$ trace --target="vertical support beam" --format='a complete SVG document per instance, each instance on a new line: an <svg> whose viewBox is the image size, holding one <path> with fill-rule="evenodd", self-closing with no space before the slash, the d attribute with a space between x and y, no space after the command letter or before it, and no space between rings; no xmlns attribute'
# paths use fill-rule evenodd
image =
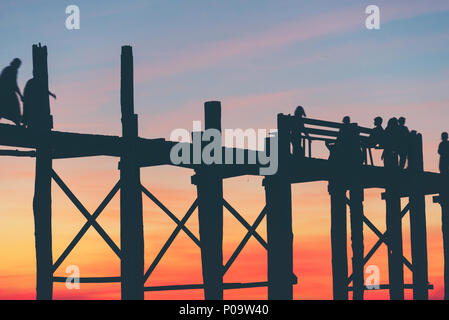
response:
<svg viewBox="0 0 449 320"><path fill-rule="evenodd" d="M120 198L120 223L121 245L121 295L123 300L140 300L144 298L144 246L141 185L140 180L140 168L135 153L135 146L138 136L138 121L137 116L134 112L133 85L133 58L131 46L123 46L121 54L121 102L122 124L123 144L122 155L120 159L120 181L121 185Z"/></svg>
<svg viewBox="0 0 449 320"><path fill-rule="evenodd" d="M268 267L268 299L273 300L289 300L293 299L293 285L296 281L293 271L293 244L291 190L291 186L288 176L291 157L290 150L290 129L291 119L281 114L278 114L277 121L278 130L277 134L278 144L278 171L275 175L266 177L263 182L265 188L266 198L267 222L267 235L268 255L267 259Z"/></svg>
<svg viewBox="0 0 449 320"><path fill-rule="evenodd" d="M362 186L359 184L355 184L351 186L350 193L350 210L351 232L352 247L353 255L352 259L353 277L353 300L363 300L364 296L364 249L363 226L363 203L364 195Z"/></svg>
<svg viewBox="0 0 449 320"><path fill-rule="evenodd" d="M204 295L207 300L223 300L223 193L223 180L220 172L213 164L203 166L196 170L196 175L192 177L192 183L197 185L198 205L199 227L202 266L202 270L204 285ZM205 130L215 129L217 134L220 138L219 143L221 147L221 103L218 101L205 102Z"/></svg>
<svg viewBox="0 0 449 320"><path fill-rule="evenodd" d="M404 275L403 258L402 231L401 200L397 188L392 182L386 190L384 197L386 201L386 222L388 238L388 254L389 276L389 282L390 300L404 300Z"/></svg>
<svg viewBox="0 0 449 320"><path fill-rule="evenodd" d="M51 183L52 161L51 148L49 138L49 134L52 128L52 122L50 112L50 105L48 93L47 47L39 45L33 45L32 49L34 73L37 81L38 89L36 93L37 98L36 105L40 113L40 123L35 127L38 143L36 150L35 194L34 192L33 206L35 227L35 238L37 275L36 280L36 298L39 300L48 300L52 299L53 288L52 255L51 203Z"/></svg>
<svg viewBox="0 0 449 320"><path fill-rule="evenodd" d="M443 238L444 260L444 299L449 301L449 194L448 189L440 194L440 202L442 209L442 228Z"/></svg>
<svg viewBox="0 0 449 320"><path fill-rule="evenodd" d="M442 213L442 227L443 241L444 263L444 300L449 300L449 177L441 174L441 184L442 188L439 195L434 197L433 200L435 203L439 203L441 205Z"/></svg>
<svg viewBox="0 0 449 320"><path fill-rule="evenodd" d="M296 282L293 274L293 243L292 220L291 193L291 186L289 182L278 177L268 177L264 179L264 184L266 195L267 225L268 263L268 299L273 300L293 300L293 284Z"/></svg>
<svg viewBox="0 0 449 320"><path fill-rule="evenodd" d="M361 173L362 163L366 156L366 150L362 151L358 124L354 123L351 126L351 134L348 138L349 149L347 154L348 160L343 166L346 179L349 181L350 197L349 195L350 212L352 256L353 280L353 300L363 300L364 296L364 249L363 226L363 204L364 196L362 184L360 179Z"/></svg>
<svg viewBox="0 0 449 320"><path fill-rule="evenodd" d="M410 197L409 196L410 210L411 248L413 271L413 296L415 300L428 300L428 271L427 248L426 223L425 196L421 189L420 175L423 173L423 159L422 136L414 131L410 134L411 140L411 146L408 157L409 161L409 171L412 175L412 181Z"/></svg>
<svg viewBox="0 0 449 320"><path fill-rule="evenodd" d="M346 196L346 191L345 187L334 182L330 182L328 188L331 200L331 238L332 260L333 292L333 300L348 300L348 272L347 249L347 219Z"/></svg>

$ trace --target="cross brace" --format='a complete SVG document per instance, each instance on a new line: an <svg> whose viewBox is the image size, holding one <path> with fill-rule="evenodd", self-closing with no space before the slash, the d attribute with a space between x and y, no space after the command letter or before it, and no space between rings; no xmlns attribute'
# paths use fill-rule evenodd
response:
<svg viewBox="0 0 449 320"><path fill-rule="evenodd" d="M366 225L374 232L379 239L373 246L363 260L363 264L366 265L366 264L374 254L383 242L387 246L388 242L387 232L381 233L375 226L364 214L363 216L363 220ZM407 258L403 256L402 259L404 264L413 272L413 267L411 263ZM410 209L410 204L408 204L401 210L401 218L403 218ZM348 286L352 282L353 274L351 274L348 279ZM349 207L350 204L350 200L346 197L346 202Z"/></svg>

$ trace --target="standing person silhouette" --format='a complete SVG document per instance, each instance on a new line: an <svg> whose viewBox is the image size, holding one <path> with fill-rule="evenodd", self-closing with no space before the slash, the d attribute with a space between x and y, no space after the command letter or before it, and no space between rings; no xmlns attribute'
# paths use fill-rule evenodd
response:
<svg viewBox="0 0 449 320"><path fill-rule="evenodd" d="M405 124L406 120L403 116L398 119L398 152L400 160L399 161L399 168L404 169L408 155L410 144L410 135L409 130Z"/></svg>
<svg viewBox="0 0 449 320"><path fill-rule="evenodd" d="M294 116L295 121L292 127L291 134L291 141L293 149L293 155L298 156L305 157L305 150L302 136L303 132L307 137L309 135L304 132L304 124L303 119L306 115L303 106L299 106L295 109Z"/></svg>
<svg viewBox="0 0 449 320"><path fill-rule="evenodd" d="M383 161L384 159L384 166L388 168L398 168L398 132L399 126L397 118L394 117L389 120L386 128L385 129L384 150L382 156Z"/></svg>
<svg viewBox="0 0 449 320"><path fill-rule="evenodd" d="M0 119L3 118L10 120L19 126L21 117L20 110L20 105L16 93L23 99L23 97L17 84L17 80L18 70L21 65L21 59L15 58L8 67L4 68L0 76Z"/></svg>
<svg viewBox="0 0 449 320"><path fill-rule="evenodd" d="M369 137L369 146L372 147L377 148L381 148L383 145L384 141L384 134L385 134L384 130L382 126L383 120L379 115L378 117L374 118L374 127Z"/></svg>
<svg viewBox="0 0 449 320"><path fill-rule="evenodd" d="M39 102L41 98L39 92L39 83L33 70L33 78L27 81L26 85L24 89L23 98L23 115L22 120L24 125L29 128L38 126L45 120L42 120L43 111L39 109L40 104ZM47 93L55 99L56 99L56 95L49 91Z"/></svg>
<svg viewBox="0 0 449 320"><path fill-rule="evenodd" d="M440 156L439 167L440 173L445 175L449 175L449 148L448 133L444 131L441 135L442 142L440 143L438 148L438 152Z"/></svg>
<svg viewBox="0 0 449 320"><path fill-rule="evenodd" d="M382 126L383 121L382 117L378 116L374 118L374 127L371 131L370 135L366 143L364 143L363 158L363 160L364 164L368 164L367 152L368 152L372 163L373 161L371 152L371 148L375 148L378 149L382 148L383 144L384 134L384 130Z"/></svg>

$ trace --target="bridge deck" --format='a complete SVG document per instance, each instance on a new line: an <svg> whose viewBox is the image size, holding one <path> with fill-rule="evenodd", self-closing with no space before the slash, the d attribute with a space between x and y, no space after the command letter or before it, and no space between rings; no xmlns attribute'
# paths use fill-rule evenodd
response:
<svg viewBox="0 0 449 320"><path fill-rule="evenodd" d="M53 149L53 157L57 159L96 156L107 156L120 157L124 141L122 137L106 135L71 133L52 130L49 134L49 142ZM296 161L291 159L289 174L291 183L298 183L318 181L330 181L333 169L329 160L313 158L304 158ZM174 165L170 160L170 151L176 142L168 141L161 139L152 139L138 138L136 148L142 167L161 165ZM216 165L217 170L221 171L223 177L227 178L245 175L260 175L260 169L262 165L258 162L259 156L258 151L222 147L223 164L226 152L232 151L234 160L238 151L244 152L244 163L248 163L248 159L256 159L256 164L229 164ZM33 130L6 124L0 124L0 145L5 146L36 149L40 136ZM402 192L406 195L413 179L418 179L425 194L434 194L439 192L442 181L439 174L431 172L424 172L418 178L410 174L405 170L397 172L395 181L399 181ZM363 166L361 173L361 180L365 188L385 188L392 173L383 167L371 166ZM192 160L189 164L180 164L175 166L193 169L200 168L201 164L193 164ZM193 145L187 142L188 149L193 150Z"/></svg>

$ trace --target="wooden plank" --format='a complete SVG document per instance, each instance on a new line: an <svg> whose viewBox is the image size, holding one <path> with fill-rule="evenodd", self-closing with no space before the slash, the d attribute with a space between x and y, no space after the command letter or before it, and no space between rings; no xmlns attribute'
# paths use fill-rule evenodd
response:
<svg viewBox="0 0 449 320"><path fill-rule="evenodd" d="M117 283L121 282L121 277L80 277L76 278L60 277L53 277L53 282L66 283L64 282L71 281L75 281L81 283Z"/></svg>
<svg viewBox="0 0 449 320"><path fill-rule="evenodd" d="M179 285L157 286L153 286L145 287L144 290L148 292L161 291L184 290L193 290L204 289L204 284L187 284L185 285ZM239 289L265 287L269 286L267 282L251 282L249 283L223 283L223 290Z"/></svg>

